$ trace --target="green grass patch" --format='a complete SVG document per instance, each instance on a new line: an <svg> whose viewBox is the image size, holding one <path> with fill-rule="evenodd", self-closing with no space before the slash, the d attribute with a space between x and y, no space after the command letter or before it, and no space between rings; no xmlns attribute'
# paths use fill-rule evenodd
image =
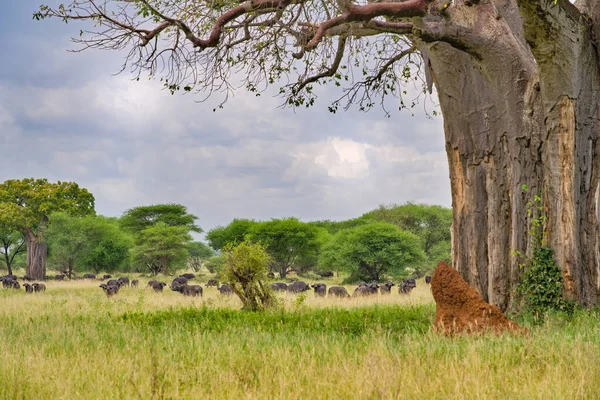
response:
<svg viewBox="0 0 600 400"><path fill-rule="evenodd" d="M274 334L285 332L303 331L307 332L336 333L357 336L363 335L374 331L386 333L425 333L430 329L435 311L433 305L395 306L376 306L360 307L349 309L334 308L312 309L305 309L290 311L285 310L264 312L240 312L235 310L204 307L198 308L181 308L150 312L131 312L123 314L120 318L124 321L150 330L161 327L207 331L218 333L239 328L253 329Z"/></svg>

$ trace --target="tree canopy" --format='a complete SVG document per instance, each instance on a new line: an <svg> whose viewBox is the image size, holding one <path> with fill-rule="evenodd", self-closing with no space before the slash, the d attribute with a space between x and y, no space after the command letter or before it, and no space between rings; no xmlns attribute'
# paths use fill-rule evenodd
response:
<svg viewBox="0 0 600 400"><path fill-rule="evenodd" d="M231 244L236 245L244 241L246 236L252 227L258 223L256 221L247 219L236 219L226 226L220 226L212 229L207 233L206 237L210 246L215 250L221 251L226 245Z"/></svg>
<svg viewBox="0 0 600 400"><path fill-rule="evenodd" d="M50 251L49 261L59 270L67 273L70 278L75 271L87 271L91 269L97 273L101 271L111 272L120 268L127 259L132 245L132 238L120 229L116 219L99 216L73 217L63 213L52 213L45 233Z"/></svg>
<svg viewBox="0 0 600 400"><path fill-rule="evenodd" d="M188 252L188 265L197 273L204 262L212 257L214 254L213 250L204 243L202 242L190 242L186 248Z"/></svg>
<svg viewBox="0 0 600 400"><path fill-rule="evenodd" d="M281 277L285 277L289 271L295 267L310 266L316 265L318 253L322 242L326 240L327 232L323 229L309 223L304 223L295 218L288 218L286 219L274 219L270 221L261 222L252 226L246 237L250 240L259 243L264 247L271 257L270 266L271 270L279 273Z"/></svg>
<svg viewBox="0 0 600 400"><path fill-rule="evenodd" d="M154 226L159 223L163 223L168 226L185 226L190 231L201 233L202 229L194 223L198 218L194 215L187 213L187 207L180 204L171 203L169 204L161 204L135 207L125 211L120 220L121 226L132 233L139 232L147 228Z"/></svg>
<svg viewBox="0 0 600 400"><path fill-rule="evenodd" d="M331 241L325 244L319 258L319 263L322 269L329 270L340 270L349 272L353 280L372 280L379 281L387 274L397 277L404 277L407 267L421 263L425 257L420 245L420 238L412 233L400 230L397 226L387 223L373 223L337 232Z"/></svg>
<svg viewBox="0 0 600 400"><path fill-rule="evenodd" d="M184 268L188 257L187 246L193 239L189 233L189 227L185 226L169 226L163 222L159 222L154 225L144 229L134 236L136 243L132 251L134 261L139 265L147 267L152 273L157 274L160 272L166 275L175 269Z"/></svg>
<svg viewBox="0 0 600 400"><path fill-rule="evenodd" d="M79 187L77 183L71 182L63 182L51 183L46 179L25 178L21 180L8 180L0 185L0 221L6 225L22 231L29 230L36 231L44 225L51 212L64 212L70 215L77 216L94 215L94 196L85 189Z"/></svg>
<svg viewBox="0 0 600 400"><path fill-rule="evenodd" d="M63 212L72 216L95 215L93 195L85 189L79 187L77 183L71 182L63 182L51 183L46 179L25 178L21 180L8 180L0 185L0 224L22 232L25 238L27 246L27 275L33 278L40 279L45 277L47 250L43 236L43 232L50 214L54 212Z"/></svg>

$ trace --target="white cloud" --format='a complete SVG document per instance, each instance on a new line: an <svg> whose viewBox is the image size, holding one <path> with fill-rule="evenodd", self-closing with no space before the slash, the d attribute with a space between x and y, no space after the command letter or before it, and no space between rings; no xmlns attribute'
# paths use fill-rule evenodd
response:
<svg viewBox="0 0 600 400"><path fill-rule="evenodd" d="M306 219L338 219L355 217L383 203L400 203L411 200L450 205L450 192L441 119L428 120L422 115L413 118L407 113L394 114L390 120L352 111L332 115L327 112L325 102L311 110L282 110L277 108L281 100L265 94L259 98L242 91L221 110L213 112L214 102L198 103L193 96L170 95L156 82L133 82L125 76L110 77L107 70L105 75L95 76L82 85L62 85L52 88L33 84L21 85L0 79L0 143L13 149L0 162L3 177L43 176L55 180L75 180L95 193L97 209L100 213L119 216L125 209L139 205L166 202L181 202L200 217L200 224L205 230L238 217L264 219L294 215Z"/></svg>

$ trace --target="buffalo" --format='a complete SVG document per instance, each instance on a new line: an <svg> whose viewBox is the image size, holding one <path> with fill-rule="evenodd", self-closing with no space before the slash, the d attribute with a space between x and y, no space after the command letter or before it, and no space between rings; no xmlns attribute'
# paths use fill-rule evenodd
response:
<svg viewBox="0 0 600 400"><path fill-rule="evenodd" d="M195 297L199 296L202 297L203 293L203 288L199 285L187 285L187 284L183 286L183 290L180 292L185 296L190 296Z"/></svg>
<svg viewBox="0 0 600 400"><path fill-rule="evenodd" d="M171 290L179 292L181 293L185 296L190 296L194 297L198 296L202 296L203 292L203 290L201 286L197 285L189 285L186 283L182 284L175 284L171 286Z"/></svg>
<svg viewBox="0 0 600 400"><path fill-rule="evenodd" d="M104 274L106 275L103 275L102 280L111 279L112 277L112 276L108 274Z"/></svg>
<svg viewBox="0 0 600 400"><path fill-rule="evenodd" d="M384 283L379 285L380 290L381 294L390 294L392 286L395 286L394 282L388 281Z"/></svg>
<svg viewBox="0 0 600 400"><path fill-rule="evenodd" d="M42 292L46 290L46 286L43 284L39 283L35 283L33 284L32 285L35 293L36 292Z"/></svg>
<svg viewBox="0 0 600 400"><path fill-rule="evenodd" d="M310 290L310 286L304 282L302 281L297 281L287 286L287 291L291 293L299 293Z"/></svg>
<svg viewBox="0 0 600 400"><path fill-rule="evenodd" d="M121 286L129 286L130 281L128 277L120 277L119 276L118 281L121 282Z"/></svg>
<svg viewBox="0 0 600 400"><path fill-rule="evenodd" d="M409 294L412 289L416 288L416 282L414 278L410 278L405 280L399 285L399 293L402 294Z"/></svg>
<svg viewBox="0 0 600 400"><path fill-rule="evenodd" d="M132 280L130 284L131 288L137 288L139 284L139 280L135 279L133 280Z"/></svg>
<svg viewBox="0 0 600 400"><path fill-rule="evenodd" d="M350 296L345 288L340 286L333 286L329 288L329 297L333 296L338 297L345 298L350 297Z"/></svg>
<svg viewBox="0 0 600 400"><path fill-rule="evenodd" d="M119 285L114 285L102 284L98 286L101 287L104 291L108 298L118 293L121 286Z"/></svg>
<svg viewBox="0 0 600 400"><path fill-rule="evenodd" d="M326 288L327 288L326 284L320 283L316 283L310 286L314 289L314 293L316 297L325 297L326 293Z"/></svg>
<svg viewBox="0 0 600 400"><path fill-rule="evenodd" d="M66 277L67 276L63 274L59 274L55 276L55 280L59 281L63 281Z"/></svg>
<svg viewBox="0 0 600 400"><path fill-rule="evenodd" d="M15 281L14 282L12 288L15 289L19 290L20 289L20 285L19 282Z"/></svg>
<svg viewBox="0 0 600 400"><path fill-rule="evenodd" d="M187 279L187 280L191 280L195 278L195 275L191 273L184 273L186 274L182 274L181 277L183 277Z"/></svg>
<svg viewBox="0 0 600 400"><path fill-rule="evenodd" d="M218 287L219 285L219 281L215 279L210 279L207 283L206 285L207 287L212 286Z"/></svg>
<svg viewBox="0 0 600 400"><path fill-rule="evenodd" d="M428 274L425 278L425 282L426 284L430 284L431 282L431 278L433 278L429 275Z"/></svg>
<svg viewBox="0 0 600 400"><path fill-rule="evenodd" d="M11 279L13 278L8 276L4 276L0 278L1 283L2 281L3 288L12 288L16 281L17 280Z"/></svg>
<svg viewBox="0 0 600 400"><path fill-rule="evenodd" d="M116 286L121 287L123 284L123 282L118 280L112 279L106 283L106 285L111 286Z"/></svg>
<svg viewBox="0 0 600 400"><path fill-rule="evenodd" d="M23 285L25 289L26 293L33 293L34 291L34 289L32 285L27 283L23 284Z"/></svg>
<svg viewBox="0 0 600 400"><path fill-rule="evenodd" d="M217 288L221 295L232 295L233 293L232 287L228 284L224 284Z"/></svg>
<svg viewBox="0 0 600 400"><path fill-rule="evenodd" d="M152 285L152 289L156 292L162 292L164 287L168 285L167 284L163 282L154 282Z"/></svg>
<svg viewBox="0 0 600 400"><path fill-rule="evenodd" d="M318 275L325 278L333 277L334 275L335 274L331 271L315 271L317 275Z"/></svg>
<svg viewBox="0 0 600 400"><path fill-rule="evenodd" d="M287 291L287 284L280 282L274 282L276 283L271 283L271 288L275 291Z"/></svg>
<svg viewBox="0 0 600 400"><path fill-rule="evenodd" d="M155 283L159 282L155 280L150 280L147 284L148 287L152 288L154 283Z"/></svg>
<svg viewBox="0 0 600 400"><path fill-rule="evenodd" d="M188 279L182 276L175 278L172 282L171 287L174 287L184 285L188 283Z"/></svg>
<svg viewBox="0 0 600 400"><path fill-rule="evenodd" d="M95 280L97 275L88 273L83 275L83 279L91 279Z"/></svg>
<svg viewBox="0 0 600 400"><path fill-rule="evenodd" d="M353 293L352 297L362 296L366 296L375 295L378 293L379 285L375 282L371 282L371 283L361 286L357 287Z"/></svg>

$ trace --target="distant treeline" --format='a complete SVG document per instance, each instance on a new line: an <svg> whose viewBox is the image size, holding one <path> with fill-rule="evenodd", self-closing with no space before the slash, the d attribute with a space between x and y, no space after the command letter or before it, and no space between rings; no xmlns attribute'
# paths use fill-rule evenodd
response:
<svg viewBox="0 0 600 400"><path fill-rule="evenodd" d="M44 179L7 180L0 185L0 266L10 273L16 268L27 268L27 273L37 277L44 276L47 266L71 276L83 272L141 272L169 274L183 268L198 271L203 267L212 273L220 273L224 262L224 252L243 241L248 241L261 244L270 256L269 269L282 278L292 272L300 274L336 271L350 276L350 280L380 280L386 277L419 276L432 269L439 260L450 261L450 228L453 210L441 206L411 203L383 206L350 220L303 222L294 217L264 221L235 219L227 225L214 228L206 233L207 243L193 241L191 232L203 232L196 222L198 217L189 213L182 204L160 204L127 209L120 218L95 215L93 195L73 182L51 183Z"/></svg>

